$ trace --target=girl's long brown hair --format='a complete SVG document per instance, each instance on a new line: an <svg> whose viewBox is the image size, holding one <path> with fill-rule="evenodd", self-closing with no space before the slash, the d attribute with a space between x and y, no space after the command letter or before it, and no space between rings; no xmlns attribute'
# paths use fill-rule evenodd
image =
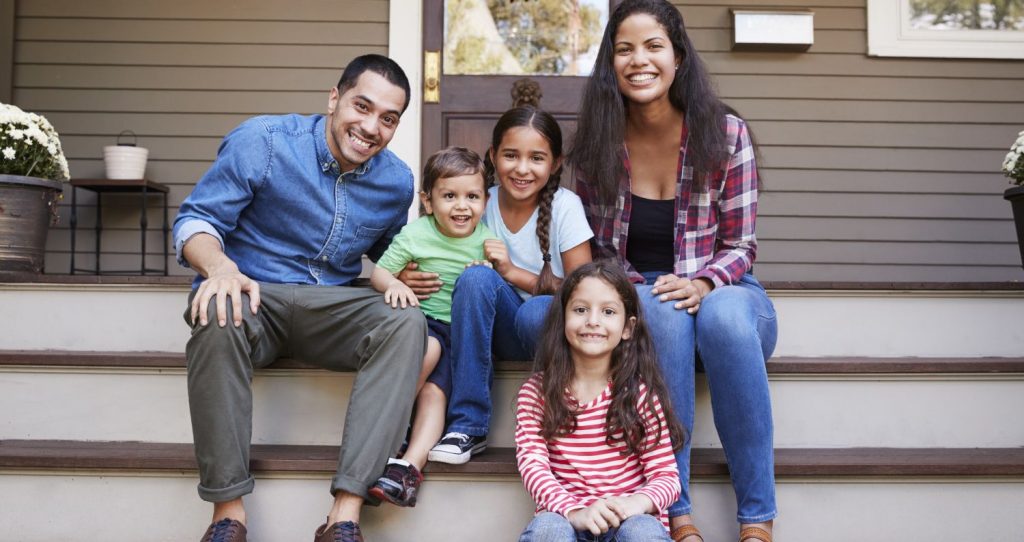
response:
<svg viewBox="0 0 1024 542"><path fill-rule="evenodd" d="M519 127L528 127L533 129L546 139L550 147L554 163L562 157L562 135L559 125L551 114L532 105L517 105L503 114L496 123L493 130L490 151L486 153L484 158L485 176L489 187L497 182L495 175L496 169L490 157L490 152L497 153L506 132L511 129ZM552 171L546 183L539 193L536 233L540 245L543 262L534 291L534 295L553 294L560 282L551 269L550 229L551 225L553 199L560 185L561 165Z"/></svg>
<svg viewBox="0 0 1024 542"><path fill-rule="evenodd" d="M636 318L630 339L621 341L612 352L611 367L611 386L612 400L606 419L607 444L612 445L620 438L625 444L629 453L639 455L646 451L645 441L648 437L645 418L655 411L655 398L660 401L667 427L663 427L659 419L656 430L659 442L666 430L675 450L684 444L685 433L673 413L667 389L662 378L653 341L643 316L638 296L619 264L610 260L599 260L579 267L567 276L558 295L552 301L546 320L537 356L535 369L543 373L541 389L544 405L541 427L541 437L548 441L555 436L574 432L577 428L576 405L567 392L574 378L574 366L571 349L565 336L565 310L569 300L579 283L585 278L592 277L600 279L615 289L624 304L626 322L632 317ZM641 382L648 388L643 406L638 405Z"/></svg>

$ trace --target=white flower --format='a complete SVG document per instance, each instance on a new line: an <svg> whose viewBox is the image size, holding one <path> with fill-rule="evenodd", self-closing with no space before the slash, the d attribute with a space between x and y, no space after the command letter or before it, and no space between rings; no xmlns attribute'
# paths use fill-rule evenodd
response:
<svg viewBox="0 0 1024 542"><path fill-rule="evenodd" d="M0 151L5 159L0 164L0 174L6 174L41 177L56 180L67 180L70 176L56 130L44 117L34 113L28 113L13 105L0 103Z"/></svg>

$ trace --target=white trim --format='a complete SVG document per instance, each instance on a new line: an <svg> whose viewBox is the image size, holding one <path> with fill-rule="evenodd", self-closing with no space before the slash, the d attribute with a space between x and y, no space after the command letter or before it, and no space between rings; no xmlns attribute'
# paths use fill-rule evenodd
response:
<svg viewBox="0 0 1024 542"><path fill-rule="evenodd" d="M388 147L408 164L413 171L418 188L421 167L422 95L422 46L423 6L421 1L391 0L389 4L389 57L396 61L405 70L411 86L410 104L402 117L400 126ZM418 215L418 198L414 198L410 214L410 221Z"/></svg>
<svg viewBox="0 0 1024 542"><path fill-rule="evenodd" d="M962 58L1024 59L1024 32L1011 31L1003 32L987 30L912 30L909 26L910 13L909 0L867 0L868 55L873 56Z"/></svg>

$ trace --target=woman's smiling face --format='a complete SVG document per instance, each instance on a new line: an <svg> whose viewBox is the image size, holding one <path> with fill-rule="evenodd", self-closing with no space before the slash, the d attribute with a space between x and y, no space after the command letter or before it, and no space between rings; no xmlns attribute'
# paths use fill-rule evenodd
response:
<svg viewBox="0 0 1024 542"><path fill-rule="evenodd" d="M624 19L617 29L613 46L613 65L619 89L629 103L641 105L648 104L668 99L668 92L673 82L680 59L675 52L665 29L653 16L645 13L636 13Z"/></svg>

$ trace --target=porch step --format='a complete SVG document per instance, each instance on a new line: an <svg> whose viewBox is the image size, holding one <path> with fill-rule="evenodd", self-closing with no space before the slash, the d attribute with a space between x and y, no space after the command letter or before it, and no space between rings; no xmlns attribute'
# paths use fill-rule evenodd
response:
<svg viewBox="0 0 1024 542"><path fill-rule="evenodd" d="M776 447L789 448L900 447L944 447L959 448L1024 446L1024 424L1003 424L999 431L992 430L994 420L1005 420L1008 412L1024 412L1024 358L806 358L778 357L766 364L772 391ZM0 351L0 409L20 413L0 421L0 439L132 440L154 442L190 442L192 437L188 413L183 354L152 352L86 352L52 351ZM334 373L305 366L292 360L280 360L269 368L257 371L254 381L254 444L336 445L340 439L353 373ZM491 446L512 446L514 397L531 366L526 362L498 362L493 395L495 409L490 432ZM711 414L710 399L702 376L697 376L697 415L693 440L695 447L720 447Z"/></svg>
<svg viewBox="0 0 1024 542"><path fill-rule="evenodd" d="M842 450L776 450L777 491L781 515L776 524L776 537L794 542L819 541L958 539L1013 541L1021 526L1019 511L1024 504L1024 449L903 449L863 448ZM27 542L55 539L127 541L197 539L209 518L209 507L195 496L196 471L189 444L118 442L0 441L0 507L5 510L5 538ZM368 538L374 542L464 540L513 541L532 515L532 504L517 476L511 449L491 449L464 466L428 465L418 507L409 510L388 506L365 509L361 523ZM307 540L329 506L328 485L336 463L336 446L254 446L252 465L258 480L256 492L246 498L251 541ZM694 450L691 490L697 518L709 540L728 540L736 537L732 491L725 479L726 468L719 450ZM58 519L38 504L70 510ZM946 521L954 513L962 520Z"/></svg>
<svg viewBox="0 0 1024 542"><path fill-rule="evenodd" d="M808 476L1024 476L1024 447L1010 448L780 448L775 450L775 472L777 476L793 477ZM91 469L110 471L197 471L192 443L157 443L126 441L16 440L0 440L0 470L17 469L41 469L51 471ZM283 472L333 474L337 465L339 447L322 445L257 445L252 446L250 468L255 473ZM423 471L426 476L437 474L474 476L493 475L518 477L514 447L490 447L462 466L430 462ZM728 468L722 449L693 448L691 460L691 471L694 476L728 476Z"/></svg>
<svg viewBox="0 0 1024 542"><path fill-rule="evenodd" d="M775 354L781 356L816 357L820 356L887 357L1013 357L1024 352L1024 315L1024 285L1013 283L947 285L898 283L829 285L780 282L768 291L779 313L779 340ZM185 278L161 279L157 282L106 277L50 278L44 283L0 283L0 306L18 309L0 311L1 349L39 349L145 351L183 351L190 332L182 317L189 287Z"/></svg>

